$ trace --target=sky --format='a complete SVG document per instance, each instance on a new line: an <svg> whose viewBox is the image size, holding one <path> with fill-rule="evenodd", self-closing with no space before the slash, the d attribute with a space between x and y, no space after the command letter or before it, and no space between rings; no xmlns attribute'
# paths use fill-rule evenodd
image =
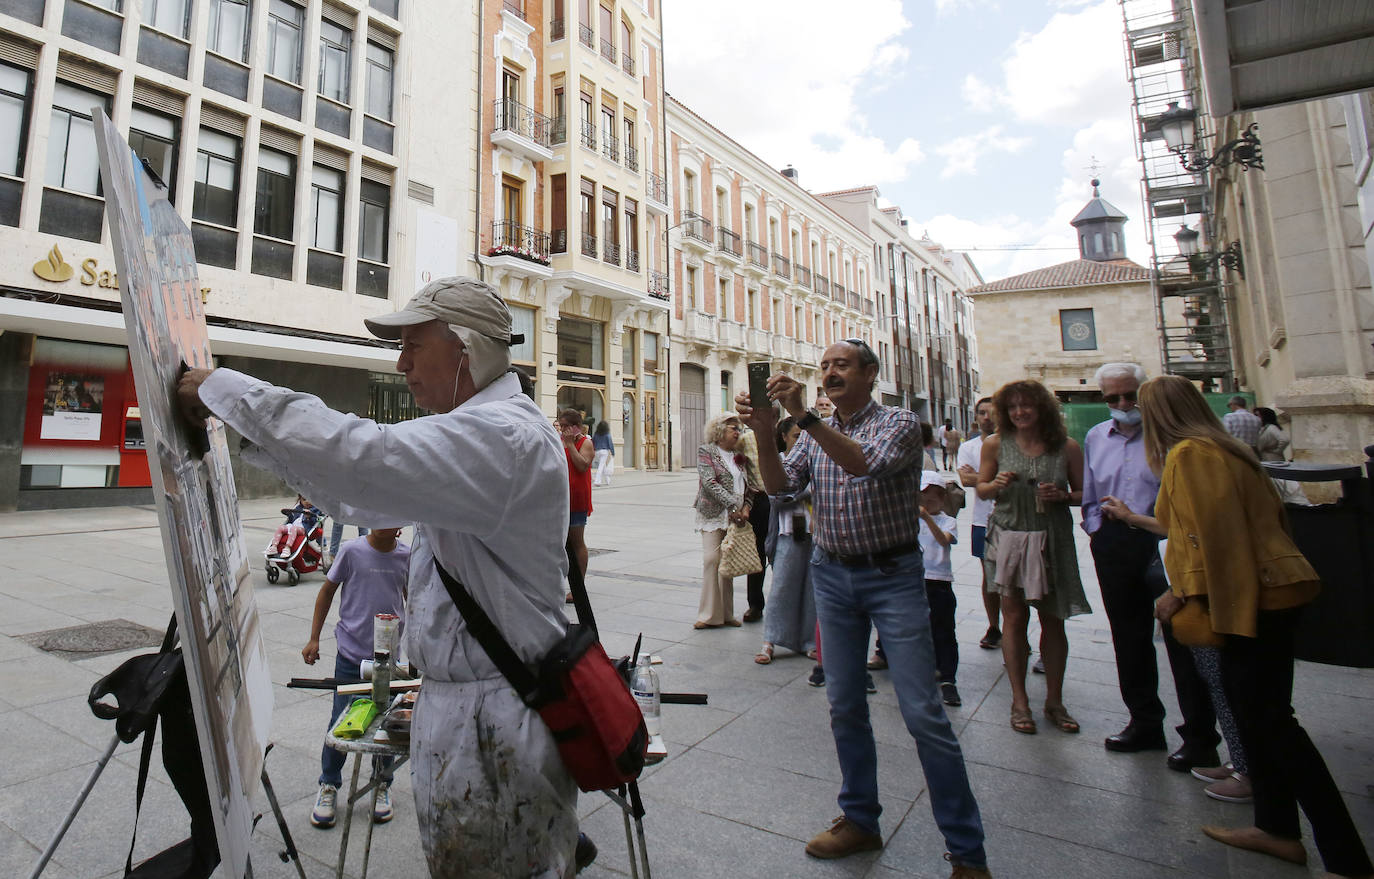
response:
<svg viewBox="0 0 1374 879"><path fill-rule="evenodd" d="M815 193L870 184L878 186L884 203L899 205L917 239L924 232L947 247L968 250L986 281L1078 258L1070 219L1089 201L1094 163L1104 197L1127 214L1127 256L1143 264L1148 258L1125 64L1121 7L1115 0L729 0L664 0L665 83L669 93L775 167L796 166L801 185ZM996 250L1014 245L1064 249Z"/></svg>

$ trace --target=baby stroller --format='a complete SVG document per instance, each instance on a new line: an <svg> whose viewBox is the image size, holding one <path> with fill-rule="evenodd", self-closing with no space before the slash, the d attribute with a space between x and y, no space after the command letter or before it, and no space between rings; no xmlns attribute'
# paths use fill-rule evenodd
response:
<svg viewBox="0 0 1374 879"><path fill-rule="evenodd" d="M273 538L263 552L268 582L276 584L285 571L287 584L293 586L298 584L302 575L314 572L321 568L325 549L325 514L314 508L314 523L303 532L293 532L290 537L290 545L286 547L284 555L278 554L277 538ZM298 515L300 509L284 508L280 511L290 521Z"/></svg>

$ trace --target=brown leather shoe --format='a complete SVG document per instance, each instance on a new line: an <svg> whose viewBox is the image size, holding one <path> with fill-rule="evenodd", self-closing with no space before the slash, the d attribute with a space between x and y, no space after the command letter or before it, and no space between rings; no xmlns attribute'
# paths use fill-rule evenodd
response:
<svg viewBox="0 0 1374 879"><path fill-rule="evenodd" d="M992 879L992 875L987 868L979 868L961 864L955 864L950 875L950 879Z"/></svg>
<svg viewBox="0 0 1374 879"><path fill-rule="evenodd" d="M1266 854L1299 865L1305 865L1307 861L1307 851L1300 840L1284 838L1266 832L1256 827L1228 828L1206 825L1201 828L1205 835L1215 840L1234 847Z"/></svg>
<svg viewBox="0 0 1374 879"><path fill-rule="evenodd" d="M812 838L806 846L805 851L810 856L822 859L834 859L846 857L856 853L881 849L883 844L881 835L864 831L842 815L833 821L831 827Z"/></svg>

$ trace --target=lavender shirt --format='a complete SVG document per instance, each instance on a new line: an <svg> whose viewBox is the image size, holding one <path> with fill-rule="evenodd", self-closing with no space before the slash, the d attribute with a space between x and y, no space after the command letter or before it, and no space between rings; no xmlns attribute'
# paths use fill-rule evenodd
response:
<svg viewBox="0 0 1374 879"><path fill-rule="evenodd" d="M1146 461L1142 428L1129 437L1116 429L1114 421L1110 419L1091 427L1084 440L1084 468L1082 506L1082 527L1090 536L1101 527L1103 516L1100 506L1101 498L1110 495L1123 500L1133 512L1152 516L1161 481L1150 469Z"/></svg>
<svg viewBox="0 0 1374 879"><path fill-rule="evenodd" d="M373 633L375 614L392 613L402 617L404 623L404 592L407 582L410 551L406 544L399 542L391 552L383 553L373 548L364 536L343 544L328 574L328 580L340 584L339 620L335 628L338 654L353 664L373 657Z"/></svg>

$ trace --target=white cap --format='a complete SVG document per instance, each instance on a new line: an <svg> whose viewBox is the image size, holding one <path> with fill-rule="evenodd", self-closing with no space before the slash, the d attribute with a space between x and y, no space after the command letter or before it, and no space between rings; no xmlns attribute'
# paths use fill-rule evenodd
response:
<svg viewBox="0 0 1374 879"><path fill-rule="evenodd" d="M920 490L924 490L929 487L934 486L940 487L943 491L947 488L946 483L946 478L937 471L925 470L922 474L920 486Z"/></svg>

